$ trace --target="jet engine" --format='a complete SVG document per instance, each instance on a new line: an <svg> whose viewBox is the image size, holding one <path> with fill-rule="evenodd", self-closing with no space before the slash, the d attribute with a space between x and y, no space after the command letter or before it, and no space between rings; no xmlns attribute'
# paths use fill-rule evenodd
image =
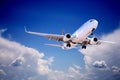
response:
<svg viewBox="0 0 120 80"><path fill-rule="evenodd" d="M90 44L92 45L96 45L98 43L98 39L95 37L90 39Z"/></svg>
<svg viewBox="0 0 120 80"><path fill-rule="evenodd" d="M70 40L71 39L71 35L69 34L65 34L64 39L63 37L63 41L65 41L65 42Z"/></svg>
<svg viewBox="0 0 120 80"><path fill-rule="evenodd" d="M64 43L62 49L67 50L71 48L72 44L70 43Z"/></svg>

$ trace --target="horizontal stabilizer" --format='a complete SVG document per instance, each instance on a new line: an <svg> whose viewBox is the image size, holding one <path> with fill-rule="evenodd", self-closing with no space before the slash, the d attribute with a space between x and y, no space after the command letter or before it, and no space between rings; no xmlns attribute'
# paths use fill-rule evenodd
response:
<svg viewBox="0 0 120 80"><path fill-rule="evenodd" d="M108 41L100 40L101 43L105 43L116 44L116 42Z"/></svg>
<svg viewBox="0 0 120 80"><path fill-rule="evenodd" d="M62 47L62 44L46 44L44 45L53 46L58 47Z"/></svg>

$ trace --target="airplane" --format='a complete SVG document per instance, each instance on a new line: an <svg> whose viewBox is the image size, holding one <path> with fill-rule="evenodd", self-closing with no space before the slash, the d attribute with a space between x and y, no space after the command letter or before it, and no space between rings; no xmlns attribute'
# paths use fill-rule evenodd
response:
<svg viewBox="0 0 120 80"><path fill-rule="evenodd" d="M54 34L42 33L27 31L25 27L25 32L29 34L32 34L40 36L46 37L50 40L54 40L63 42L63 44L47 44L45 45L60 47L65 50L71 49L76 47L76 46L80 44L82 47L80 48L85 49L86 49L86 46L89 45L99 45L103 42L107 43L111 43L114 44L114 42L106 41L98 40L98 39L97 37L93 37L91 38L87 36L93 35L93 33L96 29L98 25L98 21L94 19L91 19L89 20L82 25L79 29L75 31L72 35L68 33L64 34L66 33L62 32L62 35Z"/></svg>

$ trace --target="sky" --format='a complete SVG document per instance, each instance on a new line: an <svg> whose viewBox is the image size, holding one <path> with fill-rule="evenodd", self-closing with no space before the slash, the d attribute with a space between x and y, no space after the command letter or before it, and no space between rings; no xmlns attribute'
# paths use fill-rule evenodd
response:
<svg viewBox="0 0 120 80"><path fill-rule="evenodd" d="M89 19L95 19L99 22L98 27L95 33L99 38L105 40L109 40L119 42L120 24L120 1L118 0L90 0L89 1L85 0L18 0L20 1L14 0L0 0L0 30L7 29L4 33L0 33L2 35L0 38L0 78L5 80L10 79L15 79L36 80L40 79L43 80L76 80L80 79L85 80L102 80L100 79L102 76L103 80L109 79L113 80L114 79L119 80L120 70L120 63L118 62L120 59L119 54L120 44L114 45L104 44L100 46L88 46L86 50L71 49L66 51L56 47L50 47L43 44L50 43L60 43L62 42L51 41L45 38L33 35L26 34L24 30L24 26L31 31L48 33L57 34L62 34L62 30L64 29L65 33L69 33L71 34L76 30ZM15 72L10 71L14 70ZM17 73L20 72L20 74Z"/></svg>

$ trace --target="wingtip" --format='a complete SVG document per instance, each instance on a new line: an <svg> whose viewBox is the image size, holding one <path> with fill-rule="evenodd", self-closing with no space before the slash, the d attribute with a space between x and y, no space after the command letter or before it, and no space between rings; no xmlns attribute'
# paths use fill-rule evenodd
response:
<svg viewBox="0 0 120 80"><path fill-rule="evenodd" d="M28 32L25 26L24 25L24 29L26 33Z"/></svg>

